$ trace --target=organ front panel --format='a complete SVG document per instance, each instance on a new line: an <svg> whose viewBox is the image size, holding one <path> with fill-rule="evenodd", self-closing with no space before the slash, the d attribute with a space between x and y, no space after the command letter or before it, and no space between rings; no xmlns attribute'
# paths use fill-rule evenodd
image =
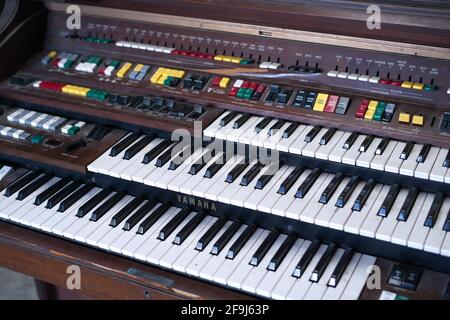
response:
<svg viewBox="0 0 450 320"><path fill-rule="evenodd" d="M70 27L71 15L63 1L6 1L0 19L7 26L0 30L0 50L6 63L0 72L0 244L5 251L1 264L57 286L64 286L65 265L79 264L91 280L84 285L83 294L95 298L343 300L372 299L450 299L450 57L448 5L439 1L411 6L395 2L383 16L381 30L373 31L366 26L364 3L356 2L331 12L331 1L307 6L303 2L261 1L253 5L214 1L206 3L195 0L182 2L132 1L126 6L118 1L72 1L81 12L79 26ZM424 23L413 24L420 12ZM380 286L368 285L375 276Z"/></svg>

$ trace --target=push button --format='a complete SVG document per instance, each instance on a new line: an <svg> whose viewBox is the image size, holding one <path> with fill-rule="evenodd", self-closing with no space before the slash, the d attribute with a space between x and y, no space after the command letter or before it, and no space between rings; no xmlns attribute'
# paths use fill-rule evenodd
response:
<svg viewBox="0 0 450 320"><path fill-rule="evenodd" d="M410 123L411 119L410 121L410 114L406 112L401 112L399 115L399 122L402 123Z"/></svg>
<svg viewBox="0 0 450 320"><path fill-rule="evenodd" d="M413 124L419 126L423 126L424 124L424 117L421 115L414 115L412 121Z"/></svg>

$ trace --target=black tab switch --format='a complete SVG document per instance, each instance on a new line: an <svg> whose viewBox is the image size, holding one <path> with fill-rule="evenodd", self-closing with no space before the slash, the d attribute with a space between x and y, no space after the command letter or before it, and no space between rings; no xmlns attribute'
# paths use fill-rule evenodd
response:
<svg viewBox="0 0 450 320"><path fill-rule="evenodd" d="M422 273L420 270L409 268L406 272L402 285L402 288L410 290L415 291L417 287L421 277Z"/></svg>
<svg viewBox="0 0 450 320"><path fill-rule="evenodd" d="M389 277L388 284L397 287L402 287L403 280L405 277L406 272L406 268L402 266L398 265L395 265L393 268Z"/></svg>

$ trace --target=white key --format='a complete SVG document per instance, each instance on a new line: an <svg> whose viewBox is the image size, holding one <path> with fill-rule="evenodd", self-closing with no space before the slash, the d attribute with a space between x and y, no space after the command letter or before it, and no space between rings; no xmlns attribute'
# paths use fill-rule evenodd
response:
<svg viewBox="0 0 450 320"><path fill-rule="evenodd" d="M111 158L109 155L112 148L108 150L90 164L87 167L88 171L98 173L100 173L100 169L104 168L106 166L110 165L112 156ZM126 135L118 142L115 145L119 143L125 139L130 135L133 133L130 133Z"/></svg>
<svg viewBox="0 0 450 320"><path fill-rule="evenodd" d="M434 165L431 171L429 179L434 181L443 182L445 181L445 177L448 170L448 168L444 167L443 164L447 154L448 154L449 150L450 149L441 148L437 157Z"/></svg>
<svg viewBox="0 0 450 320"><path fill-rule="evenodd" d="M296 254L290 262L286 269L286 271L282 273L280 279L275 284L275 286L271 289L270 293L270 297L273 299L282 300L286 299L290 291L293 286L298 280L298 279L292 276L292 274L301 258L304 254L311 243L311 241L305 240L301 245L299 249Z"/></svg>
<svg viewBox="0 0 450 320"><path fill-rule="evenodd" d="M183 222L179 224L177 228L172 232L170 236L165 239L167 240L162 241L158 239L157 245L153 248L148 251L147 256L147 261L154 264L159 264L159 261L172 247L177 246L173 244L175 237L185 225L189 223L190 221L196 214L195 212L191 212Z"/></svg>
<svg viewBox="0 0 450 320"><path fill-rule="evenodd" d="M450 232L447 232L447 233L444 240L441 250L441 255L448 257L450 257Z"/></svg>
<svg viewBox="0 0 450 320"><path fill-rule="evenodd" d="M320 211L315 218L314 221L315 224L327 227L332 218L339 208L335 206L335 204L343 190L350 180L350 178L346 177L342 179L342 180L338 187L336 189L332 196L329 200L328 203L321 208Z"/></svg>
<svg viewBox="0 0 450 320"><path fill-rule="evenodd" d="M414 174L415 177L425 179L429 179L430 177L431 172L435 163L437 159L437 157L440 151L440 148L436 147L431 147L427 156L424 162L418 164Z"/></svg>
<svg viewBox="0 0 450 320"><path fill-rule="evenodd" d="M243 156L235 156L233 161L229 161L229 164L225 170L224 170L220 176L218 176L219 172L216 175L216 179L213 180L209 187L209 188L204 191L204 196L205 198L210 200L217 201L218 200L218 196L222 193L223 190L229 186L229 184L226 180L228 173L239 163L245 160Z"/></svg>
<svg viewBox="0 0 450 320"><path fill-rule="evenodd" d="M257 117L257 118L253 124L252 126L251 126L239 136L238 141L239 143L246 144L251 144L252 139L257 135L255 128L258 123L264 119L264 117Z"/></svg>
<svg viewBox="0 0 450 320"><path fill-rule="evenodd" d="M312 141L306 144L301 151L303 156L314 157L317 150L321 147L320 142L322 136L330 129L322 128Z"/></svg>
<svg viewBox="0 0 450 320"><path fill-rule="evenodd" d="M322 300L338 300L344 291L346 286L355 272L359 272L356 269L357 266L361 257L361 253L354 253L343 274L341 278L336 287L328 287L322 297Z"/></svg>
<svg viewBox="0 0 450 320"><path fill-rule="evenodd" d="M390 187L386 185L384 185L381 190L379 195L376 201L372 207L367 214L367 217L364 222L360 228L359 233L364 236L374 238L377 230L383 219L384 218L377 214L381 206L389 191Z"/></svg>
<svg viewBox="0 0 450 320"><path fill-rule="evenodd" d="M446 183L450 183L450 169L449 169L446 174L444 181Z"/></svg>
<svg viewBox="0 0 450 320"><path fill-rule="evenodd" d="M285 152L289 152L289 149L291 145L295 142L302 133L309 126L303 125L299 125L297 129L287 138L284 138L280 140L276 147L277 150Z"/></svg>
<svg viewBox="0 0 450 320"><path fill-rule="evenodd" d="M412 149L407 159L405 160L400 168L400 174L410 176L414 176L414 173L418 164L417 162L417 158L423 146L423 145L419 144L415 144Z"/></svg>
<svg viewBox="0 0 450 320"><path fill-rule="evenodd" d="M257 161L255 160L250 163L240 175L222 191L222 193L218 195L218 201L224 203L231 204L232 199L233 199L235 194L236 194L240 191L248 187L245 187L240 185L243 176L255 165Z"/></svg>
<svg viewBox="0 0 450 320"><path fill-rule="evenodd" d="M309 289L314 283L309 280L313 271L320 259L324 253L327 247L326 245L321 245L314 256L311 260L305 271L300 278L295 281L289 293L285 299L292 300L303 300Z"/></svg>
<svg viewBox="0 0 450 320"><path fill-rule="evenodd" d="M329 222L329 227L335 229L340 230L344 230L344 227L352 212L352 208L355 201L360 192L364 186L365 182L360 182L355 188L351 195L346 203L343 208L340 208L336 207L337 209L331 220ZM329 205L333 205L335 204L331 204Z"/></svg>
<svg viewBox="0 0 450 320"><path fill-rule="evenodd" d="M295 141L289 146L289 151L287 152L301 155L302 153L303 148L307 145L307 142L305 142L305 138L308 134L314 127L315 126L309 125L304 128L304 129L297 137Z"/></svg>
<svg viewBox="0 0 450 320"><path fill-rule="evenodd" d="M295 170L295 167L288 167L284 174L279 178L277 182L272 185L271 189L268 193L267 196L263 197L259 203L258 204L258 210L264 212L270 213L273 207L279 200L279 199L283 197L283 195L279 194L278 191L280 187L280 186L286 178L290 175L293 170ZM273 179L276 177L272 178ZM267 185L266 188L268 187Z"/></svg>
<svg viewBox="0 0 450 320"><path fill-rule="evenodd" d="M304 198L294 198L294 200L286 211L285 216L296 220L300 219L303 212L310 202L318 201L317 196L317 191L320 188L325 188L328 182L332 179L332 174L322 173L317 179L316 181L307 193Z"/></svg>
<svg viewBox="0 0 450 320"><path fill-rule="evenodd" d="M227 116L230 112L231 111L226 111L221 115L212 123L205 129L203 131L203 135L206 136L210 137L214 137L216 131L220 129L221 128L220 123L223 118Z"/></svg>
<svg viewBox="0 0 450 320"><path fill-rule="evenodd" d="M201 236L206 230L212 226L217 219L211 216L207 216L197 227L185 240L181 245L174 245L159 261L159 265L168 268L172 268L173 263L186 251L190 250L194 250L196 243Z"/></svg>
<svg viewBox="0 0 450 320"><path fill-rule="evenodd" d="M350 133L339 130L334 133L334 134L332 138L330 139L326 145L321 145L317 150L315 153L315 157L319 159L328 160L330 156L334 149L339 148L343 149L342 147L343 143L339 145L341 140L343 136L347 133L350 135ZM345 142L346 138L344 141Z"/></svg>
<svg viewBox="0 0 450 320"><path fill-rule="evenodd" d="M264 143L269 137L268 133L270 128L278 121L276 120L271 120L264 128L251 139L250 144L254 146L263 147L264 145Z"/></svg>
<svg viewBox="0 0 450 320"><path fill-rule="evenodd" d="M336 162L342 162L342 158L348 150L343 148L343 147L346 141L350 136L352 132L344 132L340 139L329 153L328 156L328 160Z"/></svg>
<svg viewBox="0 0 450 320"><path fill-rule="evenodd" d="M283 139L283 135L284 131L293 123L287 122L282 126L282 127L267 138L264 143L264 148L276 150L278 143Z"/></svg>
<svg viewBox="0 0 450 320"><path fill-rule="evenodd" d="M410 215L407 220L408 221L403 222L399 222L391 238L391 242L394 243L405 246L407 245L407 241L415 224L423 206L427 195L425 192L420 192L417 198L413 208L411 211Z"/></svg>
<svg viewBox="0 0 450 320"><path fill-rule="evenodd" d="M347 164L356 166L356 162L359 157L361 153L359 150L361 144L362 144L366 137L366 135L359 135L352 145L343 156L342 159L342 163L343 163Z"/></svg>
<svg viewBox="0 0 450 320"><path fill-rule="evenodd" d="M247 292L256 293L256 289L260 282L268 272L272 272L267 270L267 266L269 265L270 261L284 241L288 236L282 233L275 241L264 257L261 261L258 266L253 266L253 267L248 274L245 279L242 283L242 290Z"/></svg>
<svg viewBox="0 0 450 320"><path fill-rule="evenodd" d="M283 165L273 176L271 179L263 189L254 189L250 196L245 200L244 207L255 210L259 210L258 206L265 198L269 198L276 192L275 185L281 180L282 182L287 175L286 172L289 166Z"/></svg>
<svg viewBox="0 0 450 320"><path fill-rule="evenodd" d="M309 169L305 169L304 171L297 180L291 188L286 194L287 195L280 195L280 199L274 204L271 210L271 213L277 215L281 216L285 216L286 211L292 203L296 200L295 195L299 187L310 173L312 171Z"/></svg>
<svg viewBox="0 0 450 320"><path fill-rule="evenodd" d="M397 218L400 211L403 205L408 193L408 189L401 189L387 217L383 219L376 233L375 237L378 239L390 242L391 241L391 237L396 227L398 222Z"/></svg>
<svg viewBox="0 0 450 320"><path fill-rule="evenodd" d="M209 259L200 272L200 277L208 280L212 281L214 275L222 266L222 265L226 259L226 256L229 249L233 244L239 237L246 228L243 224L227 243L222 250L218 255L210 255Z"/></svg>
<svg viewBox="0 0 450 320"><path fill-rule="evenodd" d="M398 143L397 141L389 141L389 142L385 149L381 155L375 155L370 164L370 168L378 170L383 171L385 170L385 166L397 147Z"/></svg>
<svg viewBox="0 0 450 320"><path fill-rule="evenodd" d="M329 262L322 276L318 282L313 284L310 288L303 299L307 300L321 300L328 287L327 284L336 266L343 254L345 250L340 248L335 251L335 253Z"/></svg>
<svg viewBox="0 0 450 320"><path fill-rule="evenodd" d="M358 299L366 283L367 278L374 266L376 259L375 257L367 255L362 255L361 259L360 259L358 264L340 298L342 300L354 300Z"/></svg>
<svg viewBox="0 0 450 320"><path fill-rule="evenodd" d="M373 140L365 152L362 152L361 154L356 161L356 165L361 167L370 168L370 165L372 161L375 156L375 153L378 146L382 139L380 138L374 138Z"/></svg>
<svg viewBox="0 0 450 320"><path fill-rule="evenodd" d="M274 271L269 271L260 282L256 289L257 294L265 297L270 298L272 289L278 284L284 273L292 273L298 260L298 253L304 242L304 239L297 239L284 259L280 266ZM292 265L292 269L288 268Z"/></svg>
<svg viewBox="0 0 450 320"><path fill-rule="evenodd" d="M256 181L263 175L267 167L263 167L251 182L246 186L240 186L240 187L237 193L231 198L230 203L233 205L243 207L246 200L254 191L254 186L256 185ZM240 183L240 180L235 182Z"/></svg>
<svg viewBox="0 0 450 320"><path fill-rule="evenodd" d="M121 250L122 254L138 259L142 261L146 261L148 250L156 246L159 241L157 237L161 228L169 221L173 218L180 209L175 207L170 207L143 235L137 234Z"/></svg>
<svg viewBox="0 0 450 320"><path fill-rule="evenodd" d="M256 121L260 118L256 116L253 116L247 120L240 128L236 129L234 129L226 135L226 139L230 141L237 142L239 141L239 137L243 134L248 130L256 125ZM233 123L234 125L234 120Z"/></svg>
<svg viewBox="0 0 450 320"><path fill-rule="evenodd" d="M213 281L214 281L223 285L226 285L228 279L237 267L238 267L244 262L246 258L249 253L253 254L254 249L255 245L264 234L263 229L258 228L244 245L238 254L232 259L225 259L221 267L213 276ZM248 260L251 258L249 256Z"/></svg>
<svg viewBox="0 0 450 320"><path fill-rule="evenodd" d="M427 195L421 210L416 220L413 228L408 239L407 244L408 247L415 248L420 250L424 250L424 245L430 230L430 228L425 226L424 225L425 220L432 205L434 198L434 194L427 194Z"/></svg>
<svg viewBox="0 0 450 320"><path fill-rule="evenodd" d="M443 230L443 227L446 220L447 215L450 209L450 199L448 196L442 204L441 209L436 220L434 227L430 231L424 245L424 251L440 254L442 245L448 231Z"/></svg>
<svg viewBox="0 0 450 320"><path fill-rule="evenodd" d="M403 163L403 161L400 157L401 154L407 143L403 142L398 142L390 157L385 166L384 170L388 172L396 173L398 174Z"/></svg>
<svg viewBox="0 0 450 320"><path fill-rule="evenodd" d="M314 190L310 201L298 218L302 221L310 223L314 223L316 217L325 204L319 203L320 196L324 191L331 181L334 176L333 174L328 174L328 175L321 184L319 188ZM311 189L308 193L312 191Z"/></svg>
<svg viewBox="0 0 450 320"><path fill-rule="evenodd" d="M380 197L382 191L383 185L379 184L376 184L373 189L368 198L365 204L360 212L356 211L352 211L352 212L344 227L344 231L355 234L359 234L362 225L369 214L369 212L376 212L381 205L384 198Z"/></svg>
<svg viewBox="0 0 450 320"><path fill-rule="evenodd" d="M227 135L231 133L234 130L233 127L235 121L240 118L240 116L242 115L238 114L229 122L224 126L222 126L215 132L214 136L216 139L227 140Z"/></svg>
<svg viewBox="0 0 450 320"><path fill-rule="evenodd" d="M262 234L254 245L252 249L248 251L246 255L237 268L233 272L227 280L227 285L234 288L241 289L244 281L247 276L254 267L254 266L250 265L249 263L252 257L261 244L265 239L269 233L269 230L264 230Z"/></svg>

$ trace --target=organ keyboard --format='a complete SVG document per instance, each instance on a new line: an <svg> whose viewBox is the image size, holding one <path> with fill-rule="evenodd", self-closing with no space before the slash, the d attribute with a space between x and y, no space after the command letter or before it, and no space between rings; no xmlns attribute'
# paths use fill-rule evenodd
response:
<svg viewBox="0 0 450 320"><path fill-rule="evenodd" d="M0 74L0 244L7 252L0 263L26 273L30 257L56 266L54 257L36 255L36 248L57 247L63 256L98 269L113 287L117 278L133 293L144 289L144 298L251 298L329 300L384 299L442 299L450 296L450 101L448 77L450 53L449 32L448 5L440 3L413 8L394 2L391 9L398 18L406 9L411 14L404 23L387 18L378 34L366 29L364 20L353 18L365 11L361 2L353 2L330 18L328 4L308 5L325 10L323 17L343 24L341 31L325 25L303 3L279 2L236 6L235 2L172 2L163 13L158 0L132 2L127 8L115 1L104 1L105 7L89 1L81 1L81 26L74 30L67 26L66 4L59 1L15 1L15 18L10 21L10 37L0 44L1 56L12 56L13 49L21 51ZM95 287L105 279L92 276L93 284L83 291L93 297L125 297ZM60 286L61 282L54 273L39 271L35 277ZM241 6L254 15L249 17L235 11ZM225 10L219 20L214 5ZM414 19L420 15L426 21L419 26ZM368 285L377 276L380 287ZM306 18L301 22L293 12Z"/></svg>

